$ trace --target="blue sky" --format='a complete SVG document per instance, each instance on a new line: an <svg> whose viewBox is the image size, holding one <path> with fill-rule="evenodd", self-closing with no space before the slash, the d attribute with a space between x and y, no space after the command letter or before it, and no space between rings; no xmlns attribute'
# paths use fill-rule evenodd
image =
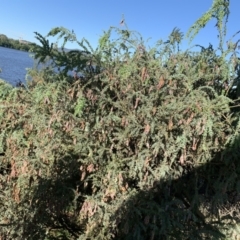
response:
<svg viewBox="0 0 240 240"><path fill-rule="evenodd" d="M7 35L8 37L17 39L20 37L28 41L37 42L33 32L37 31L44 36L54 27L58 27L62 26L75 32L79 40L84 36L96 48L97 42L102 33L111 26L121 27L120 23L123 13L129 29L139 31L145 39L151 38L150 44L157 42L160 39L166 40L173 28L177 27L185 34L190 26L203 14L211 7L213 0L138 0L90 0L86 1L78 0L0 0L0 33ZM207 47L210 42L217 47L217 33L214 22L210 22L199 34L195 39L192 44L196 43ZM240 17L239 13L240 7L240 0L230 0L230 16L228 26L228 36L232 36L236 31L240 30ZM67 44L67 48L76 48L76 45ZM186 47L188 42L187 40L183 45Z"/></svg>

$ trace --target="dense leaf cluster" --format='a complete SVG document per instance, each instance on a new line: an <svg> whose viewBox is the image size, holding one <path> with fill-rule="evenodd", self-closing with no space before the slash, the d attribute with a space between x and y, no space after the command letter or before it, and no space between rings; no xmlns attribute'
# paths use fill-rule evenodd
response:
<svg viewBox="0 0 240 240"><path fill-rule="evenodd" d="M239 139L240 123L237 109L238 95L235 88L238 84L239 75L238 68L239 64L236 49L231 47L219 56L211 46L198 52L180 51L179 47L182 37L181 32L175 28L169 36L169 41L159 41L154 48L148 49L140 35L127 29L110 29L100 38L98 48L94 51L86 41L78 42L84 51L67 52L58 50L39 34L36 36L43 45L36 48L36 56L41 63L49 59L53 62L43 71L29 70L33 80L24 88L14 88L2 82L0 86L0 216L0 239L154 239L234 239L239 233L240 166L239 161ZM61 28L55 28L48 35L58 35L72 41L77 41L73 33ZM76 69L84 78L77 79L69 76L67 72ZM111 34L113 30L117 40L111 40ZM225 57L230 52L233 56L227 61ZM53 68L62 67L59 74ZM89 65L94 70L89 73Z"/></svg>

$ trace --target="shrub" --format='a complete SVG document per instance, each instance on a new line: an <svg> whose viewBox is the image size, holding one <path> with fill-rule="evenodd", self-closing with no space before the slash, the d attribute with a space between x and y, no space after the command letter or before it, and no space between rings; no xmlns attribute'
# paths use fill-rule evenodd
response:
<svg viewBox="0 0 240 240"><path fill-rule="evenodd" d="M94 50L84 45L83 41L78 43L89 53L84 55L84 61L77 71L82 71L85 80L71 81L67 73L78 65L66 65L66 69L58 74L48 69L42 72L30 71L33 81L26 89L12 87L1 82L0 119L1 132L0 143L1 149L0 199L0 235L2 239L216 239L229 238L238 232L239 212L238 202L239 198L239 119L235 101L229 98L230 86L239 76L237 71L230 72L232 61L225 61L225 52L219 56L211 46L204 48L199 52L180 51L179 46L182 35L178 29L173 30L167 43L159 41L155 48L147 49L140 35L125 29L110 28L100 39L98 48ZM38 35L44 45L35 50L43 62L49 55L54 67L70 59L72 53L52 50L47 40ZM62 28L52 29L51 34L57 34L75 40L74 35ZM76 51L73 58L83 60L81 51ZM89 61L97 66L97 71L89 71ZM112 30L119 35L117 40L110 40Z"/></svg>

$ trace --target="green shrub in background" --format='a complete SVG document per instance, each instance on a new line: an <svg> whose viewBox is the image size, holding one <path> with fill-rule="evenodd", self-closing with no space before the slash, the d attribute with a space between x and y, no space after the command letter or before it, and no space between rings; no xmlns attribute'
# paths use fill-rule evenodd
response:
<svg viewBox="0 0 240 240"><path fill-rule="evenodd" d="M33 79L26 89L13 87L1 82L0 119L0 153L1 157L0 180L0 239L234 239L239 233L239 159L239 118L237 108L237 101L230 98L239 76L238 71L237 49L229 47L218 55L211 45L207 48L202 48L200 52L180 51L179 47L183 36L176 27L172 32L167 43L159 41L155 47L148 50L141 36L127 28L121 29L111 28L100 38L98 48L94 51L85 40L78 42L83 50L70 52L58 51L40 34L36 35L42 45L35 48L36 56L42 62L51 59L52 66L41 71L31 70L29 72ZM63 28L55 28L48 34L63 37L67 40L76 41L75 34ZM225 1L214 1L212 11L218 12L218 22L224 21L227 14L221 15ZM84 79L75 80L66 74L75 68L84 75ZM195 29L200 28L210 19L204 15ZM224 25L219 24L219 31L222 37L225 31ZM52 68L64 66L60 73L55 73ZM118 39L111 40L112 31ZM227 54L233 54L227 62Z"/></svg>

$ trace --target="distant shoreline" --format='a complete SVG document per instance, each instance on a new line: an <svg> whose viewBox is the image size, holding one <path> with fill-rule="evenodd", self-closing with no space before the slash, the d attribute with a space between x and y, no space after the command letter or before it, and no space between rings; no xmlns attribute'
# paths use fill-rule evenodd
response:
<svg viewBox="0 0 240 240"><path fill-rule="evenodd" d="M17 40L15 39L9 38L5 35L4 34L0 34L0 46L3 47L11 49L13 49L28 52L36 44L22 39L21 38Z"/></svg>

